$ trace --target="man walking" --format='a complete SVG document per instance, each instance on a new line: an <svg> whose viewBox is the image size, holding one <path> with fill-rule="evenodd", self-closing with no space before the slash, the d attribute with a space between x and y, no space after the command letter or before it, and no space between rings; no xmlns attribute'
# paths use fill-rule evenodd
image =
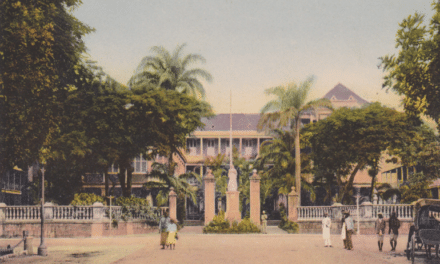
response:
<svg viewBox="0 0 440 264"><path fill-rule="evenodd" d="M352 235L354 231L354 223L353 219L350 215L350 213L348 210L345 212L346 218L345 217L346 231L346 238L347 248L348 250L352 250L353 248L352 239Z"/></svg>
<svg viewBox="0 0 440 264"><path fill-rule="evenodd" d="M378 218L375 223L375 227L376 233L378 237L378 241L379 251L382 251L384 235L385 230L386 226L386 223L383 217L382 213L378 213Z"/></svg>
<svg viewBox="0 0 440 264"><path fill-rule="evenodd" d="M397 218L396 212L392 212L392 214L389 220L389 227L390 243L392 248L391 251L395 251L396 249L398 234L398 230L400 227L400 222Z"/></svg>
<svg viewBox="0 0 440 264"><path fill-rule="evenodd" d="M329 216L328 218L328 214L326 211L324 214L324 217L322 221L323 239L324 239L325 247L332 247L330 238L331 220Z"/></svg>

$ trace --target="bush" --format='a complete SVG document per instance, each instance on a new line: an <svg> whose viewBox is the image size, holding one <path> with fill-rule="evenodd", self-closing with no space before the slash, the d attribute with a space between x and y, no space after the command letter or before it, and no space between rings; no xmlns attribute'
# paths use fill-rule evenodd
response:
<svg viewBox="0 0 440 264"><path fill-rule="evenodd" d="M104 203L104 198L101 196L96 195L92 193L79 193L81 194L76 194L75 193L74 198L70 203L70 205L77 206L82 206L93 205L93 203L98 202Z"/></svg>
<svg viewBox="0 0 440 264"><path fill-rule="evenodd" d="M259 233L260 229L247 218L243 219L240 223L234 221L231 226L229 220L225 219L225 215L224 211L220 211L218 215L214 217L212 221L208 225L203 228L203 233L234 233L238 234L243 233Z"/></svg>
<svg viewBox="0 0 440 264"><path fill-rule="evenodd" d="M149 225L154 225L152 226L158 225L159 221L159 217L157 213L150 207L148 201L145 199L132 196L130 197L118 197L115 202L116 206L121 206L122 211L121 218L122 220L126 221L134 217L138 218L145 219Z"/></svg>
<svg viewBox="0 0 440 264"><path fill-rule="evenodd" d="M283 230L284 230L289 233L297 233L299 229L298 223L288 220L287 215L285 211L285 207L283 203L280 203L280 211L281 221L278 227Z"/></svg>

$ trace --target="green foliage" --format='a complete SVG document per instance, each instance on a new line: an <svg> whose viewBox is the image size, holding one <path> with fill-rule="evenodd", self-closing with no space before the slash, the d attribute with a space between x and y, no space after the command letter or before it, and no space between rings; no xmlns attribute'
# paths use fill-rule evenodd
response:
<svg viewBox="0 0 440 264"><path fill-rule="evenodd" d="M115 205L122 207L122 212L121 219L125 221L130 219L135 216L138 218L146 219L147 222L151 225L158 225L159 221L159 214L152 209L148 203L146 199L132 196L130 197L125 197L121 196L116 199Z"/></svg>
<svg viewBox="0 0 440 264"><path fill-rule="evenodd" d="M44 162L50 152L49 145L61 122L60 115L63 105L76 79L75 67L80 63L80 57L85 48L82 37L93 30L72 16L68 9L77 7L82 2L78 0L62 0L20 1L6 0L0 2L0 72L0 146L0 174L16 165L24 169L37 160Z"/></svg>
<svg viewBox="0 0 440 264"><path fill-rule="evenodd" d="M70 205L79 206L84 206L93 205L93 203L98 202L105 203L104 198L101 196L96 195L92 193L80 193L74 195L74 199L70 202Z"/></svg>
<svg viewBox="0 0 440 264"><path fill-rule="evenodd" d="M295 177L294 173L296 164L295 159L295 137L292 132L279 129L273 130L273 138L262 143L260 150L260 156L256 163L256 167L261 171L260 175L261 179L261 191L263 194L263 202L272 192L272 190L278 190L278 194L282 194L286 195L291 192L293 186L295 186ZM302 173L310 172L310 156L304 153L301 157L301 161ZM309 186L309 184L305 179L301 178L301 186L310 193L313 199L315 194L313 186ZM265 166L265 164L274 164L268 170Z"/></svg>
<svg viewBox="0 0 440 264"><path fill-rule="evenodd" d="M299 229L298 223L288 220L285 208L284 203L280 203L280 211L281 221L279 225L279 228L289 233L297 233Z"/></svg>
<svg viewBox="0 0 440 264"><path fill-rule="evenodd" d="M400 187L401 197L401 203L405 203L409 204L422 198L433 198L430 191L428 186L433 182L422 173L414 173L409 179L409 185L403 185Z"/></svg>
<svg viewBox="0 0 440 264"><path fill-rule="evenodd" d="M230 226L230 222L226 219L225 218L225 212L223 211L219 211L218 215L214 216L213 220L206 226L203 229L203 233L228 233Z"/></svg>
<svg viewBox="0 0 440 264"><path fill-rule="evenodd" d="M214 216L213 220L209 224L203 228L203 233L233 233L237 234L244 233L259 233L260 231L258 227L250 221L249 217L244 219L238 224L235 220L231 225L229 221L225 218L225 211L220 211L217 216Z"/></svg>
<svg viewBox="0 0 440 264"><path fill-rule="evenodd" d="M146 86L151 86L157 88L168 90L173 90L191 95L197 98L204 98L205 92L203 85L199 80L200 77L208 81L212 81L212 76L205 70L198 68L189 68L190 65L197 62L205 62L205 59L201 55L195 54L189 54L183 57L182 56L182 51L186 44L184 44L177 47L172 54L162 46L156 46L151 49L156 55L144 57L137 69L135 75L129 80L129 86L133 87Z"/></svg>
<svg viewBox="0 0 440 264"><path fill-rule="evenodd" d="M424 15L416 12L413 16L409 16L399 24L400 28L397 32L396 43L396 48L399 50L397 55L388 55L380 58L383 69L387 74L384 78L383 87L390 88L399 94L405 96L403 101L405 110L409 114L414 115L425 114L431 117L440 125L440 77L439 73L440 67L440 5L439 1L433 1L433 8L435 12L428 27L424 23Z"/></svg>
<svg viewBox="0 0 440 264"><path fill-rule="evenodd" d="M421 124L416 120L411 119L406 115L395 110L383 106L378 103L372 103L366 107L358 109L341 108L335 111L327 118L318 122L309 125L305 128L306 133L309 137L307 140L313 149L312 156L314 162L315 176L315 181L324 183L327 187L336 182L340 190L337 198L337 202L350 203L351 199L350 194L353 188L354 177L358 171L367 168L377 168L372 170L372 172L377 171L378 166L382 152L388 149L393 149L398 148L405 144L413 137L416 132L416 127ZM376 173L372 173L372 182L374 182Z"/></svg>
<svg viewBox="0 0 440 264"><path fill-rule="evenodd" d="M259 129L267 128L272 129L276 128L281 129L289 125L292 130L294 138L295 162L294 171L289 172L290 175L295 175L295 184L297 192L301 194L301 166L300 143L301 115L306 111L314 111L320 107L324 107L331 108L331 102L327 99L320 99L308 102L305 102L314 80L313 76L309 78L298 86L296 83L292 82L285 86L279 86L270 88L266 90L266 94L271 95L276 95L275 99L267 103L261 110L261 117L258 125ZM298 200L298 204L301 205L301 195L299 195ZM287 164L282 163L281 166L287 167Z"/></svg>

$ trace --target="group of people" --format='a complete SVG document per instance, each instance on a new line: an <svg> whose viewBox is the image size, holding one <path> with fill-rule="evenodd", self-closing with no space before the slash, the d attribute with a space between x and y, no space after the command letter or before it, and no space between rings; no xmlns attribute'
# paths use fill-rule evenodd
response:
<svg viewBox="0 0 440 264"><path fill-rule="evenodd" d="M354 222L348 210L343 213L342 224L341 237L343 241L344 245L344 248L348 250L353 250L352 235L354 231ZM324 219L322 220L322 224L323 236L325 247L332 247L331 242L330 235L331 225L332 223L330 218L327 212L325 212L324 215Z"/></svg>
<svg viewBox="0 0 440 264"><path fill-rule="evenodd" d="M176 222L174 219L170 219L169 214L168 212L165 212L162 216L159 222L159 232L161 236L160 240L160 244L164 250L165 248L166 247L171 249L175 249L176 239L178 239Z"/></svg>
<svg viewBox="0 0 440 264"><path fill-rule="evenodd" d="M348 250L353 250L352 235L354 231L354 223L353 219L350 215L349 211L343 212L342 222L341 239L343 240L344 248ZM396 250L398 234L398 230L400 226L400 222L397 218L396 212L393 212L389 220L389 233L390 237L391 251L395 251ZM375 223L375 227L376 233L378 237L378 241L379 251L382 251L385 231L386 223L383 217L382 213L378 213L378 218ZM330 237L331 224L332 224L331 220L327 213L324 213L324 217L322 223L323 236L325 247L332 247Z"/></svg>
<svg viewBox="0 0 440 264"><path fill-rule="evenodd" d="M393 212L389 220L389 232L391 248L391 252L396 250L398 234L398 230L400 226L400 222L397 218L397 216L395 212ZM375 223L375 228L378 239L378 243L379 251L382 251L383 245L384 236L386 227L386 222L383 218L383 214L382 213L378 213L378 218Z"/></svg>

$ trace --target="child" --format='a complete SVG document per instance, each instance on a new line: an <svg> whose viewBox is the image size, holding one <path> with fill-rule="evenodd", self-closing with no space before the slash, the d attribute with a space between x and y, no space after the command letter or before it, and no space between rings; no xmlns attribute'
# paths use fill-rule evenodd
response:
<svg viewBox="0 0 440 264"><path fill-rule="evenodd" d="M168 233L167 242L166 242L170 247L170 249L175 249L175 245L177 236L177 227L176 223L174 219L172 219L171 218L170 223L168 226Z"/></svg>

